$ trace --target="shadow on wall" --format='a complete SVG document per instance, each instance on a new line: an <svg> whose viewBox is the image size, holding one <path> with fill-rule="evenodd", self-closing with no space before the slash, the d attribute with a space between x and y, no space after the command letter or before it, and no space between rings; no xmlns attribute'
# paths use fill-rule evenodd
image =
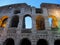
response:
<svg viewBox="0 0 60 45"><path fill-rule="evenodd" d="M29 39L25 38L23 38L20 43L20 45L31 45L31 41Z"/></svg>
<svg viewBox="0 0 60 45"><path fill-rule="evenodd" d="M14 15L11 20L10 28L11 27L18 27L19 20L19 16L18 15Z"/></svg>
<svg viewBox="0 0 60 45"><path fill-rule="evenodd" d="M8 40L7 38L3 44L4 45L15 45L14 40L12 38L8 38Z"/></svg>
<svg viewBox="0 0 60 45"><path fill-rule="evenodd" d="M48 45L48 42L44 39L40 39L37 41L37 45Z"/></svg>

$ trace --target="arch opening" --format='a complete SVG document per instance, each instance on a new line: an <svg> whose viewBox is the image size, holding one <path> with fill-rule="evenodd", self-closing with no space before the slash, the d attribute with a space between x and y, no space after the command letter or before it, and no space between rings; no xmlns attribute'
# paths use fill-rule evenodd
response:
<svg viewBox="0 0 60 45"><path fill-rule="evenodd" d="M49 18L49 24L52 29L58 29L58 22L57 18L53 15L50 15Z"/></svg>
<svg viewBox="0 0 60 45"><path fill-rule="evenodd" d="M60 45L60 40L55 40L54 45Z"/></svg>
<svg viewBox="0 0 60 45"><path fill-rule="evenodd" d="M19 16L16 15L12 17L11 24L10 26L13 27L18 27L19 20Z"/></svg>
<svg viewBox="0 0 60 45"><path fill-rule="evenodd" d="M23 28L27 29L31 29L32 27L32 19L30 15L25 15L23 19Z"/></svg>
<svg viewBox="0 0 60 45"><path fill-rule="evenodd" d="M45 21L43 16L38 15L36 18L36 26L37 30L45 30Z"/></svg>
<svg viewBox="0 0 60 45"><path fill-rule="evenodd" d="M3 16L0 21L0 27L1 27L5 28L7 23L8 16Z"/></svg>
<svg viewBox="0 0 60 45"><path fill-rule="evenodd" d="M8 40L7 38L3 44L4 45L15 45L14 40L12 38L8 38Z"/></svg>
<svg viewBox="0 0 60 45"><path fill-rule="evenodd" d="M25 39L22 39L20 45L31 45L30 39L29 41L27 38L23 38Z"/></svg>
<svg viewBox="0 0 60 45"><path fill-rule="evenodd" d="M37 43L37 45L48 45L48 42L47 41L43 39L39 39Z"/></svg>

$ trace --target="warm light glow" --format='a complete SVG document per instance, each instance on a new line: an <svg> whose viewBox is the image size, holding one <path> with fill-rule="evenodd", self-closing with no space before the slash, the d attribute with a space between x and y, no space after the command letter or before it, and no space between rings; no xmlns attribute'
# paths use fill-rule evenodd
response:
<svg viewBox="0 0 60 45"><path fill-rule="evenodd" d="M8 16L4 16L0 19L2 19L2 21L7 18L8 18Z"/></svg>
<svg viewBox="0 0 60 45"><path fill-rule="evenodd" d="M1 18L0 21L0 28L2 24Z"/></svg>
<svg viewBox="0 0 60 45"><path fill-rule="evenodd" d="M50 15L49 18L52 18L52 28L57 28L58 27L58 23L57 19L54 15Z"/></svg>
<svg viewBox="0 0 60 45"><path fill-rule="evenodd" d="M41 30L45 29L44 20L43 16L38 15L37 17L36 15L36 26L37 30Z"/></svg>
<svg viewBox="0 0 60 45"><path fill-rule="evenodd" d="M7 24L6 20L8 19L8 16L3 16L0 20L0 27L4 27L2 28L6 27L6 22Z"/></svg>
<svg viewBox="0 0 60 45"><path fill-rule="evenodd" d="M2 27L5 28L6 27L6 23L2 24Z"/></svg>
<svg viewBox="0 0 60 45"><path fill-rule="evenodd" d="M53 13L51 14L57 17L60 18L60 10L56 9L52 9L51 13Z"/></svg>

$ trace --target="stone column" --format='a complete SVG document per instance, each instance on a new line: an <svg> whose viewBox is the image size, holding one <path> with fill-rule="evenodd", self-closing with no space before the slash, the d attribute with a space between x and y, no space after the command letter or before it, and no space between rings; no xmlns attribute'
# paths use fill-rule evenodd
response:
<svg viewBox="0 0 60 45"><path fill-rule="evenodd" d="M43 8L43 15L45 19L45 28L46 30L50 30L51 29L49 25L48 16L48 12L47 8Z"/></svg>
<svg viewBox="0 0 60 45"><path fill-rule="evenodd" d="M6 28L10 27L11 21L11 17L8 18L8 19Z"/></svg>
<svg viewBox="0 0 60 45"><path fill-rule="evenodd" d="M36 18L34 14L32 17L32 33L36 33L36 22L35 18Z"/></svg>
<svg viewBox="0 0 60 45"><path fill-rule="evenodd" d="M19 21L18 28L21 33L23 21L23 16L19 16Z"/></svg>
<svg viewBox="0 0 60 45"><path fill-rule="evenodd" d="M24 10L26 9L22 8L21 9L21 14L24 14Z"/></svg>
<svg viewBox="0 0 60 45"><path fill-rule="evenodd" d="M32 14L35 14L36 12L35 8L33 6L32 8Z"/></svg>
<svg viewBox="0 0 60 45"><path fill-rule="evenodd" d="M51 27L49 25L48 17L45 17L45 29L47 30L51 30Z"/></svg>

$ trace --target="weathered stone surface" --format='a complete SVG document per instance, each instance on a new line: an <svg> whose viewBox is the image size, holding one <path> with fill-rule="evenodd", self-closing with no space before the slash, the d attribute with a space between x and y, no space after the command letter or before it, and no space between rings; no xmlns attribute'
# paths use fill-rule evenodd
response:
<svg viewBox="0 0 60 45"><path fill-rule="evenodd" d="M1 7L0 8L0 17L5 16L5 15L9 17L8 18L7 24L5 28L0 28L0 45L2 45L6 43L5 41L10 38L12 38L14 41L15 45L20 45L20 44L22 40L22 39L26 38L29 39L30 43L31 41L31 45L37 45L37 43L39 39L43 39L47 41L48 45L54 45L55 40L60 39L60 32L59 34L58 30L51 30L51 26L50 28L48 20L48 15L52 14L54 13L50 12L50 9L54 10L53 9L49 7L48 8L49 5L52 6L49 4L47 5L45 3L45 8L43 3L41 6L43 7L41 7L43 11L43 13L36 13L36 8L34 7L32 7L24 3L20 4L9 5ZM37 15L41 15L44 16L45 20L45 30L37 30L36 27L36 17ZM32 20L32 29L25 29L22 27L24 23L23 24L23 19L26 14L27 16L27 14L31 16ZM15 27L10 27L11 21L11 20L14 15L18 15L19 17L19 23L17 28ZM21 11L16 13L18 14L14 14L15 9L16 10L20 10ZM56 9L60 11L60 8L58 5L57 7L59 7L59 8L54 7L54 9ZM59 19L58 16L57 18ZM54 3L54 5L55 5L55 4Z"/></svg>

